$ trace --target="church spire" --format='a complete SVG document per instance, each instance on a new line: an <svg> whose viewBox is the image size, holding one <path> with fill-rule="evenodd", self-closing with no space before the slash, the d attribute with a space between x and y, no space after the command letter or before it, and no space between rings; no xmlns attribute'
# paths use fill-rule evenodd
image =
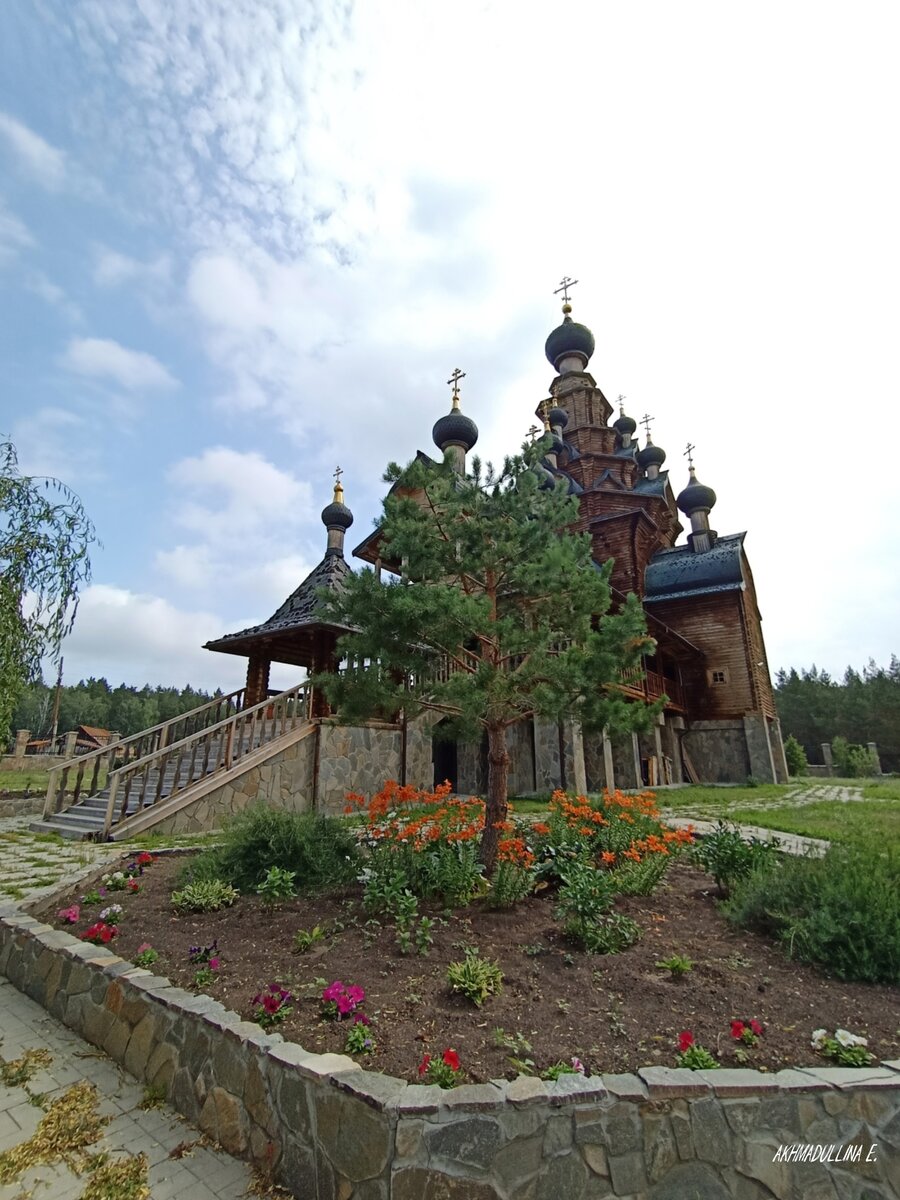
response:
<svg viewBox="0 0 900 1200"><path fill-rule="evenodd" d="M714 490L698 481L693 461L693 451L696 447L689 442L684 453L688 460L689 470L689 483L676 498L677 507L690 518L692 531L688 538L690 544L695 553L701 553L710 549L716 539L716 532L709 528L709 514L717 499Z"/></svg>
<svg viewBox="0 0 900 1200"><path fill-rule="evenodd" d="M434 443L450 460L454 470L461 474L465 474L465 463L466 453L477 443L478 429L475 422L461 413L459 397L459 382L467 374L456 367L447 382L452 386L451 411L435 423L432 434Z"/></svg>
<svg viewBox="0 0 900 1200"><path fill-rule="evenodd" d="M545 351L547 359L560 375L585 371L595 348L593 333L586 326L573 322L571 315L572 309L568 293L570 289L579 281L565 276L553 294L563 293L563 323L552 331L546 340Z"/></svg>
<svg viewBox="0 0 900 1200"><path fill-rule="evenodd" d="M344 504L344 493L341 481L343 470L339 465L334 472L335 483L332 502L322 510L321 519L328 532L328 537L326 554L343 557L344 538L346 531L352 524L354 519L351 510Z"/></svg>

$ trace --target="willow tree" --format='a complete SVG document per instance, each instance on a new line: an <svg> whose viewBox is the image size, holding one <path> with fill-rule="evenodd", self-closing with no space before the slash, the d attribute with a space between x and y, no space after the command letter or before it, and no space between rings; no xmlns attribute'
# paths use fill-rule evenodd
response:
<svg viewBox="0 0 900 1200"><path fill-rule="evenodd" d="M94 528L76 494L56 479L23 476L19 470L15 447L9 441L0 443L0 742L4 741L14 709L26 682L39 675L42 658L57 659L63 638L71 630L76 611L79 587L90 579L89 545L97 539Z"/></svg>
<svg viewBox="0 0 900 1200"><path fill-rule="evenodd" d="M351 630L338 641L338 654L349 663L345 671L315 678L346 723L403 710L410 717L429 711L447 718L449 735L465 740L487 736L488 778L485 825L480 854L488 871L493 870L498 834L495 826L508 815L508 732L517 723L535 716L553 721L574 718L586 729L630 729L646 723L650 710L626 699L619 685L623 671L636 665L649 646L642 609L634 595L612 612L609 562L601 568L592 561L589 535L567 532L578 516L577 501L540 466L541 444L505 461L499 473L473 459L470 475L416 460L403 470L391 463L384 479L392 484L379 522L383 561L399 568L401 577L382 583L369 568L351 576L342 595L322 596L322 617Z"/></svg>

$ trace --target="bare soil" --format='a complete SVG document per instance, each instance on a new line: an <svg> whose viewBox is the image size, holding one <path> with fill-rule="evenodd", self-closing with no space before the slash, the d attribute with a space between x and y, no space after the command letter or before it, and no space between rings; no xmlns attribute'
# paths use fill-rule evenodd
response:
<svg viewBox="0 0 900 1200"><path fill-rule="evenodd" d="M718 910L712 880L698 870L678 862L653 896L619 898L618 908L639 922L644 934L638 944L616 956L587 955L568 943L554 917L555 899L549 889L507 911L490 911L477 904L452 912L420 904L420 912L438 919L429 956L399 953L393 926L367 920L360 886L284 902L268 912L257 897L242 897L232 908L205 915L175 915L169 897L188 858L175 854L160 857L143 873L141 893L111 892L102 904L120 903L126 912L110 948L127 960L147 941L160 953L151 970L192 991L195 968L188 961L188 947L216 940L223 965L206 992L250 1020L254 994L273 981L291 990L294 1010L277 1031L314 1052L342 1052L349 1024L321 1018L320 990L335 979L364 988L377 1051L359 1059L362 1066L411 1080L424 1053L439 1054L448 1046L458 1051L469 1082L516 1075L510 1050L495 1045L494 1030L523 1034L533 1049L518 1054L533 1061L537 1071L577 1054L591 1073L632 1071L648 1065L674 1065L678 1034L686 1028L725 1065L777 1070L787 1066L830 1065L809 1046L814 1028L844 1028L867 1037L877 1059L900 1058L900 1013L897 988L834 981L813 967L790 961L780 947L765 938L731 927ZM448 963L462 959L466 945L498 963L504 975L502 992L479 1008L450 992L445 978ZM64 926L55 912L80 898L84 885L66 901L57 901L43 919L81 935L104 905L84 908L77 927ZM757 1046L743 1049L731 1036L730 1022L754 1018L766 1028ZM331 931L327 939L301 955L293 950L294 933L317 925ZM696 965L679 979L654 964L674 954L688 956Z"/></svg>

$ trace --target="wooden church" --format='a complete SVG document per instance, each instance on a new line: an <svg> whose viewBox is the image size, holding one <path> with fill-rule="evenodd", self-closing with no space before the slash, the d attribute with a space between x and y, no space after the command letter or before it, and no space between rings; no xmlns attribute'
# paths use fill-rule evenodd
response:
<svg viewBox="0 0 900 1200"><path fill-rule="evenodd" d="M589 533L598 565L612 558L614 598L633 592L641 599L656 650L623 684L636 699L667 699L654 731L622 737L584 736L572 723L525 722L510 739L510 792L524 794L558 787L590 791L695 782L787 781L786 763L767 662L759 608L742 532L720 535L709 526L716 493L697 479L689 449L689 479L676 497L665 468L666 452L651 440L648 417L642 445L637 438L637 422L620 408L618 415L588 370L595 344L590 328L572 320L567 279L563 281L563 321L546 339L545 354L555 374L536 414L551 435L542 465L548 487L562 481L580 505L576 530ZM245 706L265 700L271 661L290 663L313 672L336 667L335 645L341 631L318 621L315 601L320 588L340 588L350 569L344 557L344 537L353 520L339 482L322 518L329 535L324 559L266 623L207 643L207 649L248 657ZM430 721L404 723L387 757L398 760L392 773L373 761L368 781L365 757L378 757L381 730L355 731L367 748L353 767L338 772L341 787L377 787L389 773L420 786L450 778L459 792L481 792L487 780L484 747L446 742ZM432 438L445 459L461 472L479 435L475 423L460 410L458 372L454 373L452 409L435 423ZM379 571L396 566L382 561L377 529L352 552ZM311 697L312 719L335 724L323 696ZM679 543L682 513L691 524L685 540ZM327 768L327 747L324 742L317 756ZM340 741L345 758L349 730Z"/></svg>

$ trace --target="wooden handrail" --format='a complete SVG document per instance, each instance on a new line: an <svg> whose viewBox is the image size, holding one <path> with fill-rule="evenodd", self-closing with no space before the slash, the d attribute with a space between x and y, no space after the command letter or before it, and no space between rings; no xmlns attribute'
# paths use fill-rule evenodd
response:
<svg viewBox="0 0 900 1200"><path fill-rule="evenodd" d="M167 799L182 792L200 779L229 769L248 754L309 719L311 691L304 682L187 737L167 745L137 761L121 766L110 773L108 798L102 837L107 837L113 826L130 814L131 801L136 798L135 812L142 811L162 799ZM171 786L163 795L164 776L171 765L174 769ZM153 770L157 772L155 784L147 785Z"/></svg>
<svg viewBox="0 0 900 1200"><path fill-rule="evenodd" d="M88 763L94 764L86 791L89 796L97 792L102 768L105 764L110 776L113 763L124 754L138 761L169 743L171 730L178 724L188 725L203 714L215 709L217 718L223 705L239 711L243 700L244 688L216 697L196 708L91 752L81 755L50 768L44 810L45 818L76 804L82 794L82 787ZM70 774L75 769L75 786L68 800L66 796Z"/></svg>

